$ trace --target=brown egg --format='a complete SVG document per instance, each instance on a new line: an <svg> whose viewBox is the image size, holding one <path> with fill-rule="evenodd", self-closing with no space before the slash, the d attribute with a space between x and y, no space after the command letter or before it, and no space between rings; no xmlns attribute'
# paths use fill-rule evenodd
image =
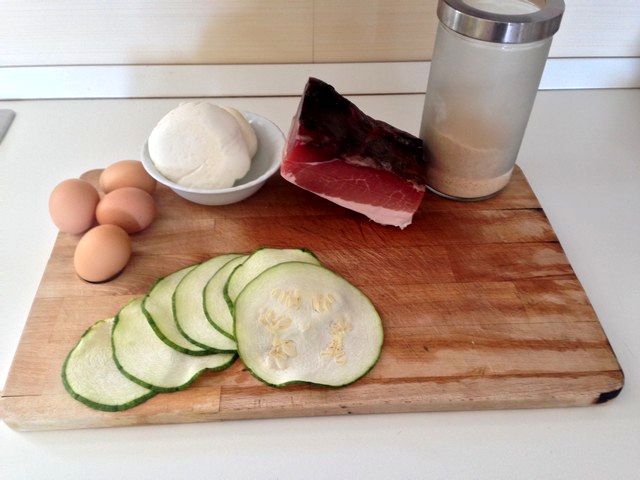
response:
<svg viewBox="0 0 640 480"><path fill-rule="evenodd" d="M120 272L126 265L131 255L131 241L127 233L120 227L113 225L100 225L89 230L79 241L74 254L74 267L77 274L86 281L93 282L102 282L110 279Z"/></svg>
<svg viewBox="0 0 640 480"><path fill-rule="evenodd" d="M144 168L141 162L133 160L124 160L115 163L106 168L102 173L99 182L101 188L106 194L114 190L125 187L135 187L146 191L147 193L152 194L156 187L156 180L149 175Z"/></svg>
<svg viewBox="0 0 640 480"><path fill-rule="evenodd" d="M49 198L49 210L51 218L60 231L73 234L78 234L87 230L93 225L95 218L95 209L100 199L97 191L92 185L85 181L78 179L68 179L57 185L52 192Z"/></svg>
<svg viewBox="0 0 640 480"><path fill-rule="evenodd" d="M156 210L154 201L150 194L145 191L138 188L129 187L125 187L114 190L103 197L96 209L96 218L101 225L108 224L117 225L129 233L136 233L148 227L154 219L156 214Z"/></svg>

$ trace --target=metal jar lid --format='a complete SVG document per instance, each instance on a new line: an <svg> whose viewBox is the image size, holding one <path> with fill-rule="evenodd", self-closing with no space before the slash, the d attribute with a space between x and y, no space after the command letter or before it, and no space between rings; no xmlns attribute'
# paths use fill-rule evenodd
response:
<svg viewBox="0 0 640 480"><path fill-rule="evenodd" d="M541 7L537 12L522 14L498 14L472 7L463 0L439 0L437 12L438 17L443 24L452 30L465 36L484 41L496 43L528 43L538 41L552 36L559 28L565 5L563 0L540 0L531 2Z"/></svg>

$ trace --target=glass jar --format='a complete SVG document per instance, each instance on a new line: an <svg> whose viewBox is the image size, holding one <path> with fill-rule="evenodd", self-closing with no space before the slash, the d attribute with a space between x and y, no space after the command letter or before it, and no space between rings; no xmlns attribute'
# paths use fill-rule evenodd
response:
<svg viewBox="0 0 640 480"><path fill-rule="evenodd" d="M428 153L428 185L431 190L440 195L459 200L477 200L492 196L506 186L511 176L537 91L554 33L558 30L564 9L564 0L529 1L523 0L439 0L438 9L439 24L430 71L420 133Z"/></svg>

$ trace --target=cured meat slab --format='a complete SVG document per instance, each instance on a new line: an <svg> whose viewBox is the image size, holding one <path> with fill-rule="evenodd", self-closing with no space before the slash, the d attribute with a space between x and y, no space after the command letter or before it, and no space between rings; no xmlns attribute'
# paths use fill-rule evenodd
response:
<svg viewBox="0 0 640 480"><path fill-rule="evenodd" d="M424 196L426 176L423 141L382 121L373 119L362 112L352 103L337 93L333 87L315 78L310 78L293 121L281 170L282 176L289 181L337 204L363 214L378 223L403 228L409 225Z"/></svg>

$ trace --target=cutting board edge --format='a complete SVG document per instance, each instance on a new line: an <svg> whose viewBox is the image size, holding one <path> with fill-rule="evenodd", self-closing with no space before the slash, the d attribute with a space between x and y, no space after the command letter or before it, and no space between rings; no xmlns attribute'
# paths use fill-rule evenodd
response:
<svg viewBox="0 0 640 480"><path fill-rule="evenodd" d="M107 413L98 420L83 421L83 417L71 416L63 422L54 423L45 413L37 418L20 413L20 408L12 409L11 403L19 404L31 401L37 401L47 396L0 397L0 417L11 429L22 432L139 426L243 420L255 420L275 418L299 418L325 416L358 415L389 413L425 413L432 412L502 410L580 407L604 404L617 397L624 387L624 372L619 369L579 375L580 381L601 380L594 388L582 390L581 395L563 396L564 378L555 378L556 390L551 390L545 385L537 395L514 396L508 399L484 398L468 398L462 402L444 398L434 398L429 392L424 393L430 397L428 401L423 400L374 403L357 404L339 403L321 408L315 406L298 408L294 406L277 409L270 408L258 409L225 409L224 394L219 401L218 408L185 417L184 412L164 413L153 415L142 413L138 417L136 413L144 409L144 404L125 412ZM109 424L110 416L124 413L126 417L112 417L118 421ZM95 412L82 405L88 416ZM275 392L286 392L286 389L279 389ZM219 395L221 389L217 387ZM542 383L554 383L546 381Z"/></svg>

